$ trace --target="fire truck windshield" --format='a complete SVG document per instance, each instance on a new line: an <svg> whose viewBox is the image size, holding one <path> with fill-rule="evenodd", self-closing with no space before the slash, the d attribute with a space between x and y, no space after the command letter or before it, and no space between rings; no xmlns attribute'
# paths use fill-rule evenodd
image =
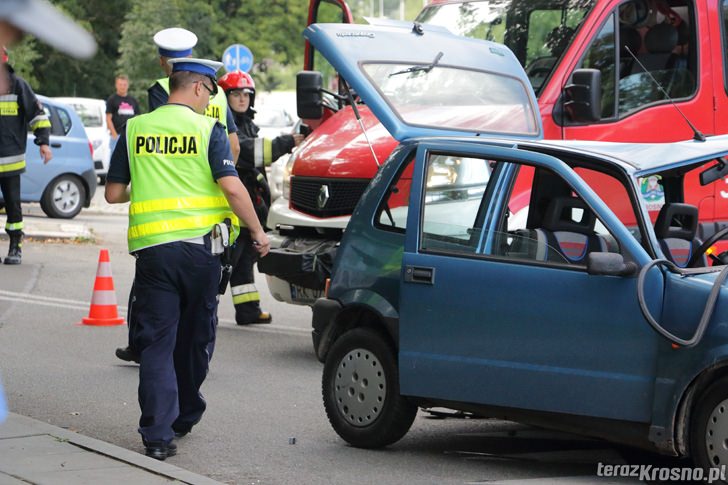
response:
<svg viewBox="0 0 728 485"><path fill-rule="evenodd" d="M525 69L537 95L555 67L579 28L594 5L594 0L491 0L485 1L434 3L425 8L416 19L417 22L434 24L446 27L455 34L479 39L489 40L507 45L515 54Z"/></svg>

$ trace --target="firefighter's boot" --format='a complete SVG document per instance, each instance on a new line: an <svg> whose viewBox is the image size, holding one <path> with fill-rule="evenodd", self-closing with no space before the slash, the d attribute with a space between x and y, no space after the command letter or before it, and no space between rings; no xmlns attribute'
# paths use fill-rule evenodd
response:
<svg viewBox="0 0 728 485"><path fill-rule="evenodd" d="M8 231L10 242L9 251L7 256L4 261L4 264L13 265L21 264L22 254L22 248L23 232L18 230L19 231Z"/></svg>

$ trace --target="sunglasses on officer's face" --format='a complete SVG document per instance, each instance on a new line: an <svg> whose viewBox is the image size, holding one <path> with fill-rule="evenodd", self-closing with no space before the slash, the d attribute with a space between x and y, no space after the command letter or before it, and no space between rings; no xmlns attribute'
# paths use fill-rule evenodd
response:
<svg viewBox="0 0 728 485"><path fill-rule="evenodd" d="M218 92L218 85L212 78L208 77L206 77L210 80L213 87L211 88L203 81L201 80L199 81L205 88L209 93L210 91L210 96L211 98L215 96Z"/></svg>

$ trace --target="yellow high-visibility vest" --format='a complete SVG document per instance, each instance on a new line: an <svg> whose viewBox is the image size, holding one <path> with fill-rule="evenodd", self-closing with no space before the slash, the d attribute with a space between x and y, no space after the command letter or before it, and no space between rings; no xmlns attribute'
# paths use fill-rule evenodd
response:
<svg viewBox="0 0 728 485"><path fill-rule="evenodd" d="M126 124L126 137L131 177L128 241L129 251L133 252L150 246L200 237L211 231L213 225L229 218L233 225L231 244L238 235L240 223L230 207L221 189L213 178L208 159L208 148L211 135L216 120L196 113L186 106L178 105L164 105L150 113L131 118Z"/></svg>

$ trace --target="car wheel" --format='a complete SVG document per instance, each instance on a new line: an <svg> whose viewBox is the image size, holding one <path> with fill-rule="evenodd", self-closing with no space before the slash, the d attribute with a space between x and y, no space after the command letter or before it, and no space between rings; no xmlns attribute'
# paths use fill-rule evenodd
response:
<svg viewBox="0 0 728 485"><path fill-rule="evenodd" d="M711 385L698 399L692 415L690 429L690 452L695 465L704 468L708 477L708 470L712 468L722 468L728 465L728 378L722 378ZM727 483L723 481L719 483Z"/></svg>
<svg viewBox="0 0 728 485"><path fill-rule="evenodd" d="M72 175L62 175L51 182L46 188L41 199L40 204L43 211L48 217L69 219L75 217L81 210L86 197L86 191L82 182L76 177Z"/></svg>
<svg viewBox="0 0 728 485"><path fill-rule="evenodd" d="M411 426L417 413L417 407L399 394L399 377L395 350L389 342L373 330L366 328L357 328L347 332L334 342L324 365L322 392L325 410L332 427L342 438L353 446L365 448L378 448L394 443L405 435Z"/></svg>

